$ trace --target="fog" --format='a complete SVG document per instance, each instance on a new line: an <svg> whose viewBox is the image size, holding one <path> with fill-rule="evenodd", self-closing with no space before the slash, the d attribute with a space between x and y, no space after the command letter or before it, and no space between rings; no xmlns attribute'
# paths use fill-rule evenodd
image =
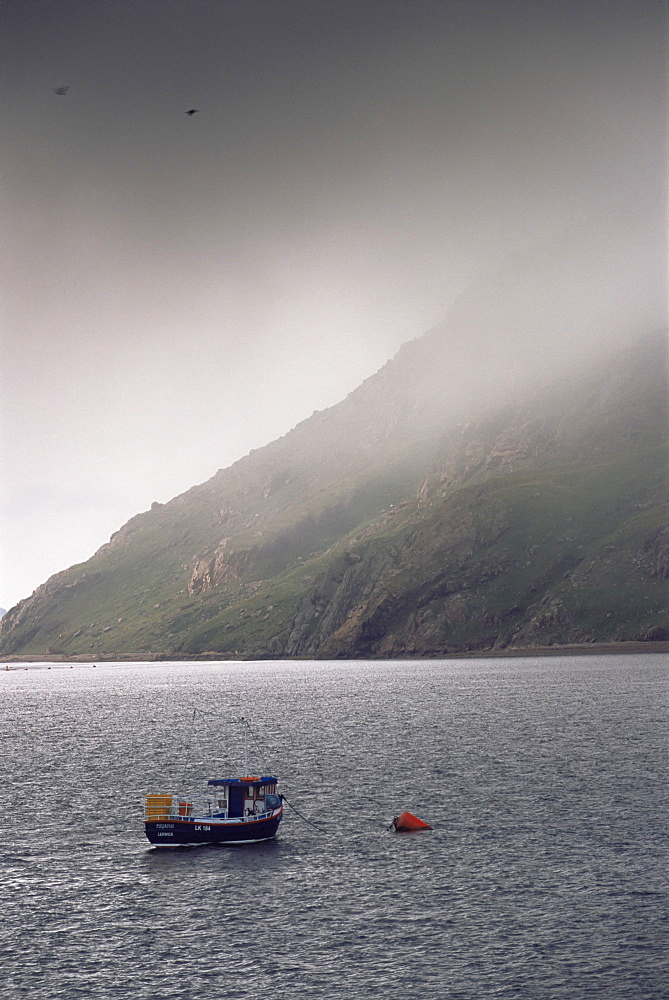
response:
<svg viewBox="0 0 669 1000"><path fill-rule="evenodd" d="M0 605L9 608L55 572L88 557L129 517L194 485L349 393L407 342L451 317L459 351L475 350L522 380L570 361L586 365L595 344L608 350L664 320L666 265L666 5L655 0L564 3L436 0L127 0L6 0L2 6L3 230L5 253L2 330L2 535ZM476 330L466 329L473 298L479 296ZM521 260L527 260L527 281L517 280Z"/></svg>

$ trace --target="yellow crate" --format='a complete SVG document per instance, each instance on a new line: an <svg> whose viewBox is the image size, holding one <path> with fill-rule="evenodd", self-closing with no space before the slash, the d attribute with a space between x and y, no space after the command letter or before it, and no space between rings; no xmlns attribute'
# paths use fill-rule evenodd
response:
<svg viewBox="0 0 669 1000"><path fill-rule="evenodd" d="M167 795L151 794L146 796L145 807L145 815L147 820L156 821L167 819L173 807L173 795Z"/></svg>

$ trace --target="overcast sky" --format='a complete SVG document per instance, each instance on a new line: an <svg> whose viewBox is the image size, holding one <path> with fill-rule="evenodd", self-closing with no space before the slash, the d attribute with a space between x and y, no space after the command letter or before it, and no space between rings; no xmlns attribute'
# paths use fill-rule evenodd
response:
<svg viewBox="0 0 669 1000"><path fill-rule="evenodd" d="M459 292L510 256L620 199L660 186L664 157L666 4L658 0L519 0L4 0L0 8L3 166L2 466L3 473L0 605L9 608L54 573L88 557L129 517L192 486L283 433L310 413L337 402L410 340L442 320Z"/></svg>

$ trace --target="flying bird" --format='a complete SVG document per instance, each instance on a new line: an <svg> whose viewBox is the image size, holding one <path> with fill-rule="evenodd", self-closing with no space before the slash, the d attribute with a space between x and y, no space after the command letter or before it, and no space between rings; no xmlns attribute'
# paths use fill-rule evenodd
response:
<svg viewBox="0 0 669 1000"><path fill-rule="evenodd" d="M63 86L61 87L53 88L53 93L60 96L66 96L69 90L69 86Z"/></svg>
<svg viewBox="0 0 669 1000"><path fill-rule="evenodd" d="M194 114L199 113L199 109L193 108L186 111L185 114L189 116L193 116Z"/></svg>

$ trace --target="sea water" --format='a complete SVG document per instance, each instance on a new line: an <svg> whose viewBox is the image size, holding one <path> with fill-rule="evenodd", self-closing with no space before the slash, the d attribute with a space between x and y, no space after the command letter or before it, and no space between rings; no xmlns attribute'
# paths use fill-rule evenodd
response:
<svg viewBox="0 0 669 1000"><path fill-rule="evenodd" d="M660 655L382 662L109 664L14 667L0 675L2 780L0 984L3 996L34 998L130 998L134 1000L371 997L552 1000L656 1000L669 995L667 884L667 660ZM201 787L207 779L239 772L239 717L252 720L251 765L255 773L276 773L289 804L276 841L241 847L152 849L143 834L143 795ZM430 823L434 830L411 834L389 830L391 818L406 809Z"/></svg>

